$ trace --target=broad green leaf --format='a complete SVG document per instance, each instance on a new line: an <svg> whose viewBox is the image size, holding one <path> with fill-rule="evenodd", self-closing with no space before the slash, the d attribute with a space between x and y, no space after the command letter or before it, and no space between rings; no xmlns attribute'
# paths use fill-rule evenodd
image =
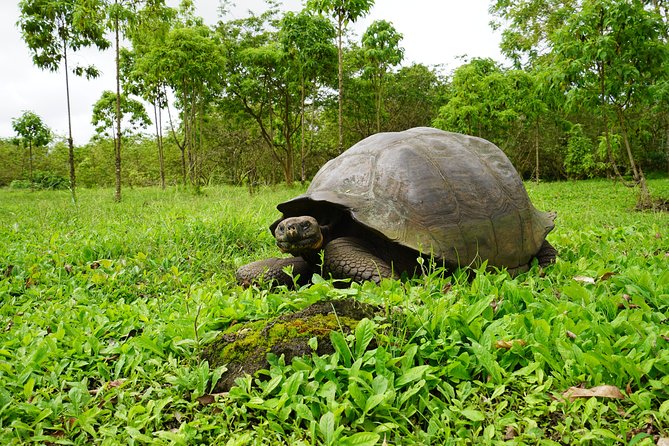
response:
<svg viewBox="0 0 669 446"><path fill-rule="evenodd" d="M502 378L502 370L492 353L476 342L472 341L471 348L474 355L487 372L493 379L497 383L501 382Z"/></svg>
<svg viewBox="0 0 669 446"><path fill-rule="evenodd" d="M395 382L395 387L400 387L414 381L421 379L423 376L431 367L430 365L423 365L419 366L416 366L410 369L401 375Z"/></svg>
<svg viewBox="0 0 669 446"><path fill-rule="evenodd" d="M360 432L348 437L341 438L338 445L345 446L372 446L377 445L380 439L380 435L376 433L368 432Z"/></svg>
<svg viewBox="0 0 669 446"><path fill-rule="evenodd" d="M335 440L335 416L333 412L328 411L321 416L319 423L319 428L324 440L325 445L333 445Z"/></svg>
<svg viewBox="0 0 669 446"><path fill-rule="evenodd" d="M351 352L344 336L341 332L337 331L330 331L330 338L333 346L335 350L339 355L342 361L345 366L350 366L352 361Z"/></svg>
<svg viewBox="0 0 669 446"><path fill-rule="evenodd" d="M374 337L374 332L375 324L370 319L364 318L358 322L355 331L355 358L360 358L364 353L367 348Z"/></svg>
<svg viewBox="0 0 669 446"><path fill-rule="evenodd" d="M462 415L468 419L475 422L480 422L485 420L485 415L480 411L473 409L463 409L461 412Z"/></svg>
<svg viewBox="0 0 669 446"><path fill-rule="evenodd" d="M385 398L385 394L375 394L377 395L373 395L368 398L365 404L364 411L365 414L378 405L382 402L383 402Z"/></svg>

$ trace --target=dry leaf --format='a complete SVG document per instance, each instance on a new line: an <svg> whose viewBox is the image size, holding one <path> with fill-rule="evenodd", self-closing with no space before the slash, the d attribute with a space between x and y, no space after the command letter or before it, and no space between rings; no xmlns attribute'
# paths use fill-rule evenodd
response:
<svg viewBox="0 0 669 446"><path fill-rule="evenodd" d="M567 398L571 401L580 398L590 398L592 397L601 398L624 399L624 396L617 387L609 385L601 385L588 389L577 387L571 387L561 395L565 398Z"/></svg>
<svg viewBox="0 0 669 446"><path fill-rule="evenodd" d="M599 279L599 281L605 281L609 279L616 274L613 272L605 272Z"/></svg>
<svg viewBox="0 0 669 446"><path fill-rule="evenodd" d="M625 302L628 302L628 304L623 303L619 303L618 306L619 309L628 308L633 309L640 308L640 306L636 304L631 303L631 296L628 294L623 294L622 297Z"/></svg>
<svg viewBox="0 0 669 446"><path fill-rule="evenodd" d="M575 276L573 279L578 282L586 284L595 284L595 279L591 277L585 276Z"/></svg>
<svg viewBox="0 0 669 446"><path fill-rule="evenodd" d="M506 430L505 431L504 440L506 441L514 439L517 435L517 433L514 427L512 426L507 426Z"/></svg>
<svg viewBox="0 0 669 446"><path fill-rule="evenodd" d="M225 396L229 393L227 392L223 392L219 393L209 394L203 395L197 398L198 402L202 405L209 405L215 402L217 397L221 396Z"/></svg>
<svg viewBox="0 0 669 446"><path fill-rule="evenodd" d="M499 340L495 342L494 347L500 349L511 349L515 343L516 344L522 346L526 346L526 341L525 341L521 339L516 339L514 340L507 341L503 340Z"/></svg>
<svg viewBox="0 0 669 446"><path fill-rule="evenodd" d="M215 398L214 396L210 394L206 394L197 398L198 402L202 405L204 406L209 405L215 402Z"/></svg>
<svg viewBox="0 0 669 446"><path fill-rule="evenodd" d="M65 271L69 274L73 273L72 272L73 266L70 264L65 264L64 267Z"/></svg>
<svg viewBox="0 0 669 446"><path fill-rule="evenodd" d="M574 333L568 330L566 332L567 337L569 337L571 339L576 339L577 337L578 336Z"/></svg>

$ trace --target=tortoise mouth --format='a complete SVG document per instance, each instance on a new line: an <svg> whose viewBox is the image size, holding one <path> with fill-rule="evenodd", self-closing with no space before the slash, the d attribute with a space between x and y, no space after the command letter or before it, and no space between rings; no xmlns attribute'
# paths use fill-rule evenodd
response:
<svg viewBox="0 0 669 446"><path fill-rule="evenodd" d="M277 245L281 252L284 253L298 254L306 252L317 251L322 247L323 237L319 236L318 238L313 238L305 239L294 241L281 241L277 240Z"/></svg>
<svg viewBox="0 0 669 446"><path fill-rule="evenodd" d="M274 233L277 245L282 252L297 255L307 252L319 250L322 246L323 242L323 236L317 220L310 216L300 216L287 218L277 224Z"/></svg>

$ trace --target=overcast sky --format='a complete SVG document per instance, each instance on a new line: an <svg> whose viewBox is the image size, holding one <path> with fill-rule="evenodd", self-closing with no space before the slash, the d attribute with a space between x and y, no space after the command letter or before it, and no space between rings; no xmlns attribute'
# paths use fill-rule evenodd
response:
<svg viewBox="0 0 669 446"><path fill-rule="evenodd" d="M404 66L415 62L429 65L442 65L447 73L462 63L461 56L474 57L491 57L499 61L503 60L499 50L499 33L495 33L489 28L488 0L378 0L369 15L354 24L353 29L358 37L375 20L388 20L404 37L400 44L405 50ZM40 70L32 64L31 57L16 25L19 17L18 0L0 0L0 53L3 63L0 72L0 139L15 136L10 122L27 110L37 113L48 127L61 137L67 134L65 82L62 70L54 73ZM104 73L101 77L90 81L71 75L70 82L74 142L78 145L86 143L94 133L91 121L92 108L103 90L115 89L112 50L103 53L93 50L83 50L73 54L71 66L94 64ZM249 9L257 13L265 9L263 0L237 0L228 18L244 18ZM218 19L219 0L195 0L199 15L209 24L214 24ZM302 4L301 0L287 0L282 2L286 9L299 10Z"/></svg>

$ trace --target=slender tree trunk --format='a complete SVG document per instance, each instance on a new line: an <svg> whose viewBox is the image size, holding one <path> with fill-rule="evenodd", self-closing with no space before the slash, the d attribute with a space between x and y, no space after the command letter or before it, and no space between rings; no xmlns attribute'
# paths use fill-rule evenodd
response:
<svg viewBox="0 0 669 446"><path fill-rule="evenodd" d="M33 158L32 141L29 141L29 167L30 175L31 189L33 186L34 177L33 172Z"/></svg>
<svg viewBox="0 0 669 446"><path fill-rule="evenodd" d="M63 40L63 56L65 76L66 88L67 116L68 114L68 159L70 179L70 186L71 196L73 203L76 203L76 181L75 170L74 151L72 131L71 106L70 102L69 79L69 73L67 51L67 41Z"/></svg>
<svg viewBox="0 0 669 446"><path fill-rule="evenodd" d="M653 206L649 190L647 186L646 180L641 167L636 164L629 141L624 115L622 109L618 106L617 111L618 116L624 143L635 182L639 187L639 195L637 199L637 208L642 209L647 209Z"/></svg>
<svg viewBox="0 0 669 446"><path fill-rule="evenodd" d="M610 135L608 115L606 108L605 95L605 78L606 72L603 64L599 64L598 67L600 82L600 93L601 107L604 123L605 138L608 158L615 175L618 178L624 183L623 177L619 171L614 158L610 139Z"/></svg>
<svg viewBox="0 0 669 446"><path fill-rule="evenodd" d="M158 101L154 101L153 105L154 107L154 115L156 130L156 139L158 151L159 166L160 172L161 189L165 190L166 187L165 182L164 155L163 146L161 124L161 115L159 110Z"/></svg>
<svg viewBox="0 0 669 446"><path fill-rule="evenodd" d="M669 124L666 129L665 142L666 159L667 165L667 174L669 174Z"/></svg>
<svg viewBox="0 0 669 446"><path fill-rule="evenodd" d="M119 35L119 23L118 16L114 17L115 35L115 52L116 74L116 130L115 151L115 179L116 185L114 199L117 203L121 201L121 107L120 70L120 51L119 46L120 42Z"/></svg>
<svg viewBox="0 0 669 446"><path fill-rule="evenodd" d="M306 180L305 175L305 88L303 76L301 73L301 78L300 119L300 128L301 132L300 139L300 152L301 172L300 174L301 184L304 184Z"/></svg>
<svg viewBox="0 0 669 446"><path fill-rule="evenodd" d="M539 145L540 135L540 127L539 118L537 115L535 126L535 180L538 185L540 178L540 162L539 151L540 143Z"/></svg>
<svg viewBox="0 0 669 446"><path fill-rule="evenodd" d="M338 97L338 152L343 153L343 54L342 45L343 23L343 15L340 13L338 21L338 90L339 88Z"/></svg>

